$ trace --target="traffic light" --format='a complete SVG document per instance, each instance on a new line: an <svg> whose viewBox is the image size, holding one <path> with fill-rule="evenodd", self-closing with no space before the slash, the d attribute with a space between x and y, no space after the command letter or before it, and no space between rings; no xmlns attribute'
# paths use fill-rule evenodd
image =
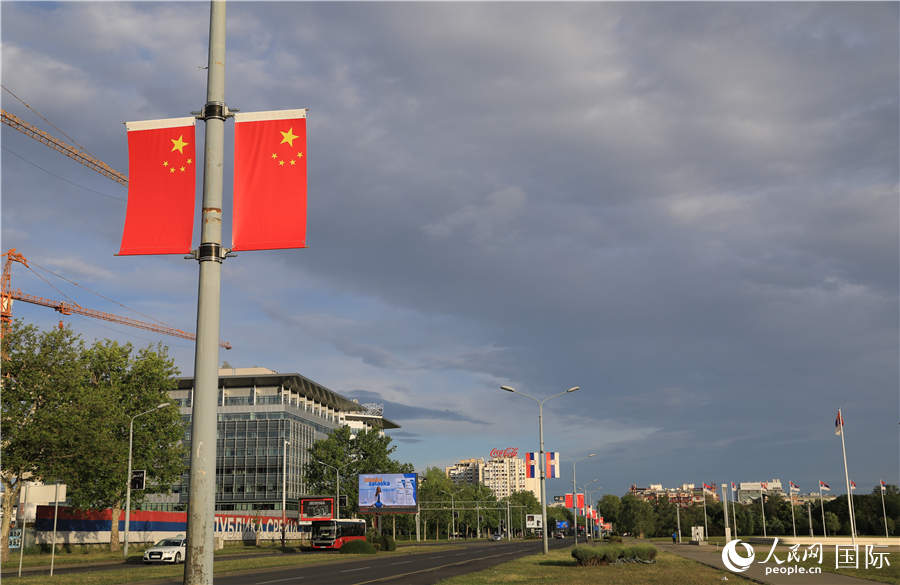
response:
<svg viewBox="0 0 900 585"><path fill-rule="evenodd" d="M145 484L146 470L133 470L130 480L130 485L132 490L144 490Z"/></svg>

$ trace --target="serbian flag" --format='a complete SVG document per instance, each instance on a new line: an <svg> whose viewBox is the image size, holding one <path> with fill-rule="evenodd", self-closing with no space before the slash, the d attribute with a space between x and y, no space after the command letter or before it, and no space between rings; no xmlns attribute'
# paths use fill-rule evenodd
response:
<svg viewBox="0 0 900 585"><path fill-rule="evenodd" d="M835 435L842 435L842 428L844 423L840 409L838 412L835 422Z"/></svg>
<svg viewBox="0 0 900 585"><path fill-rule="evenodd" d="M761 490L768 490L768 486L767 482L760 482Z"/></svg>
<svg viewBox="0 0 900 585"><path fill-rule="evenodd" d="M792 492L796 491L799 492L800 490L799 486L792 481L789 481L789 490Z"/></svg>
<svg viewBox="0 0 900 585"><path fill-rule="evenodd" d="M853 480L850 480L850 487L851 491L856 489L857 486Z"/></svg>
<svg viewBox="0 0 900 585"><path fill-rule="evenodd" d="M715 492L715 487L709 485L705 483L702 484L704 489L707 490Z"/></svg>
<svg viewBox="0 0 900 585"><path fill-rule="evenodd" d="M568 508L573 508L574 506L574 500L573 495L572 493L568 493L566 494L565 495L565 507Z"/></svg>
<svg viewBox="0 0 900 585"><path fill-rule="evenodd" d="M880 486L882 493L886 492L886 484L884 480L880 480Z"/></svg>
<svg viewBox="0 0 900 585"><path fill-rule="evenodd" d="M559 462L559 452L546 452L546 478L559 478L560 474L558 462Z"/></svg>
<svg viewBox="0 0 900 585"><path fill-rule="evenodd" d="M536 453L532 452L526 452L526 478L537 478L536 459Z"/></svg>
<svg viewBox="0 0 900 585"><path fill-rule="evenodd" d="M306 247L307 183L306 121L307 109L235 113L234 200L232 250L256 250Z"/></svg>
<svg viewBox="0 0 900 585"><path fill-rule="evenodd" d="M119 255L165 254L186 253L190 251L195 202L195 117L126 122L129 157L128 197L125 222Z"/></svg>
<svg viewBox="0 0 900 585"><path fill-rule="evenodd" d="M830 491L830 486L826 483L825 482L820 480L819 483L820 489L822 489L826 491Z"/></svg>

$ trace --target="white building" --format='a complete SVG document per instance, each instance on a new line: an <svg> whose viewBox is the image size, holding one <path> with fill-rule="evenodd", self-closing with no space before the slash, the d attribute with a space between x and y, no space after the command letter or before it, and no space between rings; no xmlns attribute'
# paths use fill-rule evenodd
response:
<svg viewBox="0 0 900 585"><path fill-rule="evenodd" d="M531 491L540 503L540 480L536 478L526 478L525 460L517 457L496 457L486 461L482 458L465 459L445 468L445 475L457 484L484 485L492 490L495 496L499 499L505 498L517 491Z"/></svg>

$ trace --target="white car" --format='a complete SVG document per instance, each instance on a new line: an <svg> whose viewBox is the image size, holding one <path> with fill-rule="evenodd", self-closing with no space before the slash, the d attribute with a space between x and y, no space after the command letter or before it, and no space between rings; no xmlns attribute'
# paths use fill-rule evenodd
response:
<svg viewBox="0 0 900 585"><path fill-rule="evenodd" d="M161 540L146 550L143 555L143 563L164 562L169 562L174 564L183 563L186 555L186 540L184 536L180 535L174 538L168 538Z"/></svg>

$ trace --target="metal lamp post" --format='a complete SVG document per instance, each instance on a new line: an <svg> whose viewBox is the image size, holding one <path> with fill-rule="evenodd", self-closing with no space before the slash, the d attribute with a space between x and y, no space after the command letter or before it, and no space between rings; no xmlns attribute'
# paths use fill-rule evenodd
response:
<svg viewBox="0 0 900 585"><path fill-rule="evenodd" d="M577 547L577 514L578 510L577 501L576 472L576 466L578 462L584 461L592 457L596 456L596 453L592 453L584 457L573 462L573 500L574 532L575 544Z"/></svg>
<svg viewBox="0 0 900 585"><path fill-rule="evenodd" d="M542 515L542 529L543 551L545 555L549 553L547 526L546 479L546 459L544 456L543 421L543 403L549 400L579 390L580 386L574 386L565 391L540 400L519 391L512 387L504 385L499 388L508 392L515 393L532 400L539 404L539 451L541 474L541 493Z"/></svg>
<svg viewBox="0 0 900 585"><path fill-rule="evenodd" d="M450 492L445 490L441 490L441 492L451 496L451 524L453 535L453 539L455 539L455 532L456 534L455 525L455 502L453 494Z"/></svg>
<svg viewBox="0 0 900 585"><path fill-rule="evenodd" d="M127 559L129 539L130 519L131 478L132 472L133 427L135 419L170 405L168 402L159 404L155 407L146 411L137 414L131 417L129 428L129 445L127 471L126 490L125 523L123 554L123 558Z"/></svg>
<svg viewBox="0 0 900 585"><path fill-rule="evenodd" d="M325 466L335 470L336 476L336 488L335 511L335 518L340 520L340 490L339 486L340 476L339 471L353 463L353 460L339 467L336 467L321 461L322 460L314 460L318 463Z"/></svg>
<svg viewBox="0 0 900 585"><path fill-rule="evenodd" d="M282 498L282 505L281 540L282 550L285 546L286 532L286 494L287 472L287 447L292 444L289 440L283 440L283 475Z"/></svg>
<svg viewBox="0 0 900 585"><path fill-rule="evenodd" d="M582 490L586 495L587 498L586 503L586 508L588 504L592 505L593 501L592 496L594 489L600 489L604 486L596 486L596 488L592 487L589 491L587 488L593 484L599 481L599 478L595 478L582 486ZM586 539L589 535L593 540L593 528L594 524L592 518L590 524L588 524L587 515L585 516L586 528ZM587 534L587 529L588 525L590 528L590 532L591 533Z"/></svg>

